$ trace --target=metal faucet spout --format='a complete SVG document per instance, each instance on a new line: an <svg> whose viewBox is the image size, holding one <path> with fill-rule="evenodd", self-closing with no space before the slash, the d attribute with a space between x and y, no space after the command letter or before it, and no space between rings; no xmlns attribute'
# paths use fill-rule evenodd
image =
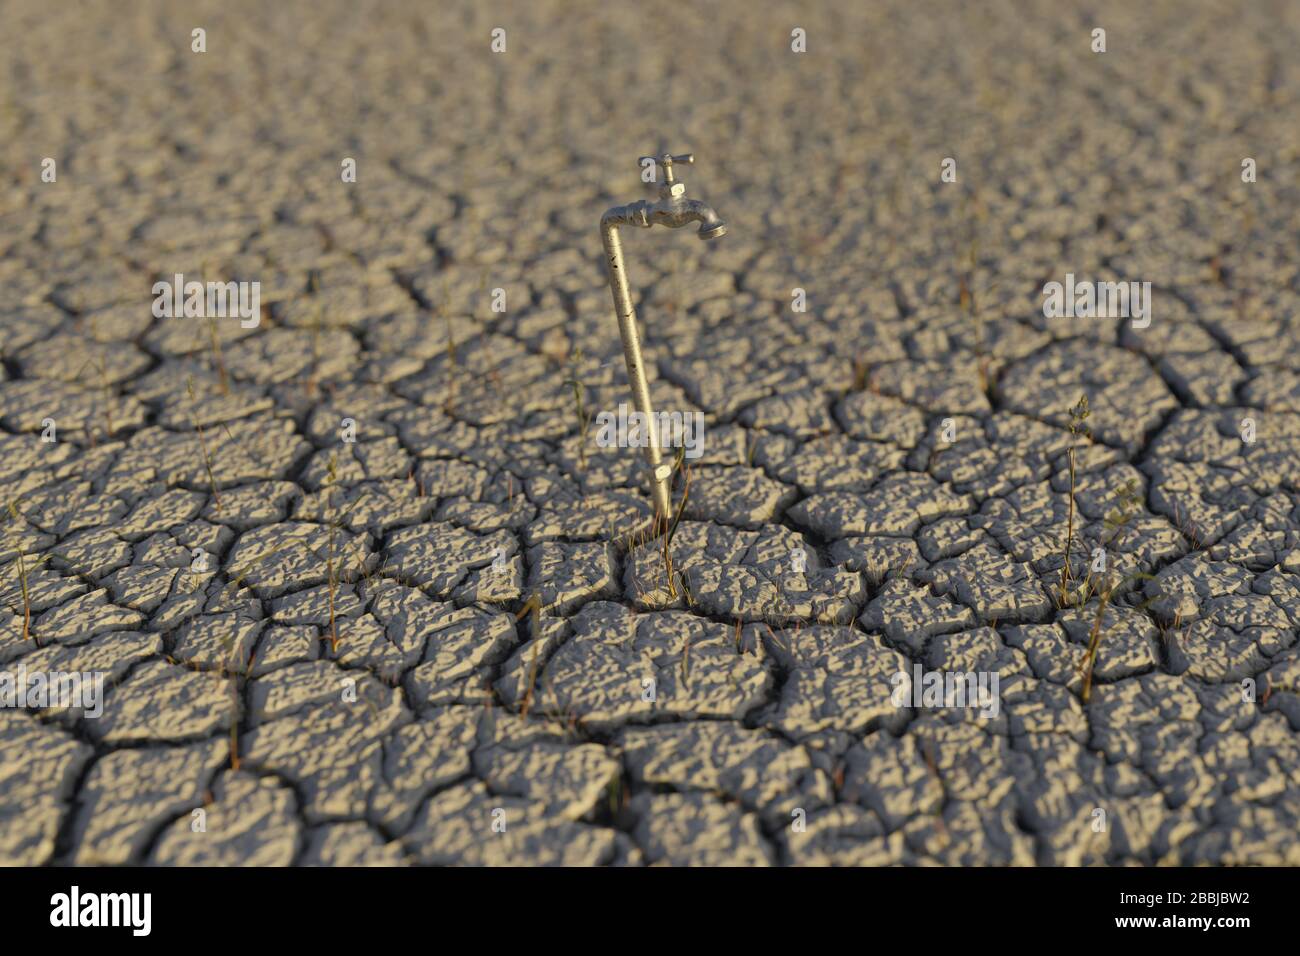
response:
<svg viewBox="0 0 1300 956"><path fill-rule="evenodd" d="M702 239L712 239L725 234L726 226L710 206L698 200L677 198L671 198L654 204L650 214L652 222L662 224L676 229L692 222L700 222L699 236Z"/></svg>
<svg viewBox="0 0 1300 956"><path fill-rule="evenodd" d="M709 240L720 237L726 234L726 225L711 207L695 200L689 200L693 207L692 218L700 222L700 227L698 231L698 237L703 240Z"/></svg>

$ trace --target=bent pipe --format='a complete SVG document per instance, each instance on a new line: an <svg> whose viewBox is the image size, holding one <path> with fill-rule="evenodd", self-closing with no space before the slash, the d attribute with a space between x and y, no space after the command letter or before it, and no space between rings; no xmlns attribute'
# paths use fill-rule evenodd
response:
<svg viewBox="0 0 1300 956"><path fill-rule="evenodd" d="M640 336L627 278L618 227L623 224L646 228L657 224L677 229L691 222L700 222L699 238L707 240L725 235L726 226L711 207L701 201L665 194L663 199L653 205L642 200L609 209L601 218L601 235L629 380L636 409L644 415L648 432L645 454L651 473L651 491L656 514L666 521L671 515L670 479L672 470L663 460L657 423L651 403L641 348Z"/></svg>

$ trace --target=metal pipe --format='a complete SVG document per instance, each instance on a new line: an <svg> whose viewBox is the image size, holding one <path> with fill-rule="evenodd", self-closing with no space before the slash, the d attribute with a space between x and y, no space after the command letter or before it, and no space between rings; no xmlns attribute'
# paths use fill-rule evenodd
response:
<svg viewBox="0 0 1300 956"><path fill-rule="evenodd" d="M653 411L644 367L636 316L627 280L618 228L618 218L607 215L602 218L601 231L611 289L618 320L626 367L636 409L645 416L648 432L648 443L645 452L651 471L651 488L656 514L666 519L672 512L668 480L671 475L671 467L663 463L656 417Z"/></svg>
<svg viewBox="0 0 1300 956"><path fill-rule="evenodd" d="M706 240L723 236L727 228L711 207L699 201L685 198L685 185L674 178L673 163L693 164L693 154L675 156L665 154L657 158L642 157L642 163L657 162L664 171L665 181L660 190L660 201L651 205L642 200L609 209L601 218L601 234L613 300L618 319L626 366L636 409L645 417L648 441L645 452L651 473L651 489L656 515L666 521L671 517L670 466L663 461L658 424L652 407L641 348L640 336L627 278L618 227L626 224L646 228L658 223L675 229L691 222L700 222L699 237Z"/></svg>

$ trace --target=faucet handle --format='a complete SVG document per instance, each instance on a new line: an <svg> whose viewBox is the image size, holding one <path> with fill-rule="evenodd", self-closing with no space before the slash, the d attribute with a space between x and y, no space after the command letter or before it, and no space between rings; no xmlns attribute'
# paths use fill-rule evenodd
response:
<svg viewBox="0 0 1300 956"><path fill-rule="evenodd" d="M666 153L659 157L649 156L644 156L639 159L639 164L643 169L647 162L658 163L664 171L665 184L670 185L674 183L673 167L674 163L679 163L691 165L695 162L693 153L674 155Z"/></svg>

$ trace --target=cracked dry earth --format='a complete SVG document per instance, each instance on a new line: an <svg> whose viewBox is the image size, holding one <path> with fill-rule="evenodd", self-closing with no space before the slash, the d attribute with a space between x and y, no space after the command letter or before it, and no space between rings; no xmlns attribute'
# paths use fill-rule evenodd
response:
<svg viewBox="0 0 1300 956"><path fill-rule="evenodd" d="M1098 5L1086 18L1048 0L959 10L899 3L681 5L397 3L56 5L20 0L5 5L0 232L0 489L5 505L0 666L107 674L103 716L56 708L0 708L0 861L12 864L885 864L1300 863L1300 109L1300 6L1284 3ZM697 153L683 178L730 226L717 243L683 232L623 230L658 408L704 412L707 438L670 551L687 589L669 589L638 455L580 436L573 382L589 415L628 396L596 226L606 207L644 197L636 157L663 148ZM1135 481L1141 505L1108 550L1117 580L1086 705L1078 667L1098 605L1057 602L1076 445L1074 572L1082 581L1122 488ZM262 322L152 317L152 282L173 276L261 282ZM1065 277L1152 282L1152 322L1043 318L1041 289ZM1000 712L892 706L890 676L913 667L999 674ZM1067 410L1087 392L1093 441L1071 438ZM27 570L31 637L24 641L19 555ZM789 52L792 27L808 30L808 54ZM1092 27L1108 29L1108 53L1089 51ZM957 159L958 182L939 182L942 158ZM357 183L340 182L342 157L357 159ZM1242 157L1258 160L1258 182L1241 182ZM190 52L192 28L207 29L207 53ZM488 49L495 26L507 28L507 53ZM40 181L44 156L57 159L57 183Z"/></svg>

